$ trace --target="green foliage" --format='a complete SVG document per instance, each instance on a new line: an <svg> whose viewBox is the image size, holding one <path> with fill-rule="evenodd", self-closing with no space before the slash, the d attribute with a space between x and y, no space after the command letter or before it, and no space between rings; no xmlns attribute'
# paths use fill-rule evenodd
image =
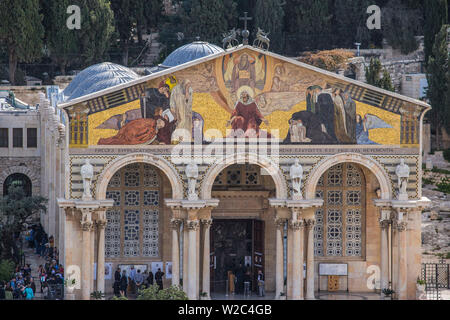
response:
<svg viewBox="0 0 450 320"><path fill-rule="evenodd" d="M254 33L256 34L257 28L261 28L266 32L270 32L269 37L271 40L271 51L280 52L283 47L283 26L284 12L283 8L280 4L280 0L257 0L254 12L254 18L255 22L254 25L255 29Z"/></svg>
<svg viewBox="0 0 450 320"><path fill-rule="evenodd" d="M46 212L46 205L47 199L40 196L36 196L26 197L23 188L19 186L12 185L8 190L8 195L0 198L0 214L3 218L3 222L0 226L0 258L5 259L10 259L17 263L19 262L20 254L20 250L17 246L14 240L14 234L20 232L24 231L25 222L28 222L31 217L42 211Z"/></svg>
<svg viewBox="0 0 450 320"><path fill-rule="evenodd" d="M434 169L430 170L434 173L446 174L450 175L450 170L442 169L435 167L432 168Z"/></svg>
<svg viewBox="0 0 450 320"><path fill-rule="evenodd" d="M448 22L448 0L426 0L423 5L425 21L424 22L424 39L425 61L427 64L433 53L433 48L435 41L435 37L440 31L443 25Z"/></svg>
<svg viewBox="0 0 450 320"><path fill-rule="evenodd" d="M95 291L93 292L92 292L90 296L91 296L92 299L97 300L102 300L105 296L105 294L103 292L99 291Z"/></svg>
<svg viewBox="0 0 450 320"><path fill-rule="evenodd" d="M14 269L15 265L13 261L9 260L1 260L0 263L0 282L6 282L12 279L12 277L14 274Z"/></svg>
<svg viewBox="0 0 450 320"><path fill-rule="evenodd" d="M439 191L448 194L450 194L450 179L446 178L443 178L440 183L436 184L438 192Z"/></svg>
<svg viewBox="0 0 450 320"><path fill-rule="evenodd" d="M217 45L221 45L222 36L229 28L228 23L223 13L225 9L223 0L192 0L190 10L185 12L182 17L183 23L185 30L185 36L189 39L195 40L196 37L200 37L200 41L205 41L213 43Z"/></svg>
<svg viewBox="0 0 450 320"><path fill-rule="evenodd" d="M367 8L373 3L368 0L362 0L358 1L350 0L334 0L334 25L336 25L336 30L341 40L340 43L341 47L353 48L356 41L362 43L363 47L368 46L370 39L370 32L366 25L368 15L366 13Z"/></svg>
<svg viewBox="0 0 450 320"><path fill-rule="evenodd" d="M366 78L367 83L381 88L390 91L394 91L392 81L390 75L386 70L382 70L382 66L380 60L372 58L368 67L365 68L365 72ZM382 77L379 76L382 71Z"/></svg>
<svg viewBox="0 0 450 320"><path fill-rule="evenodd" d="M81 29L78 34L80 38L81 56L82 67L86 67L99 62L103 62L105 59L107 51L111 45L111 41L114 30L114 15L108 0L73 0L72 3L80 6L81 10Z"/></svg>
<svg viewBox="0 0 450 320"><path fill-rule="evenodd" d="M425 285L427 283L425 281L420 279L421 278L417 278L417 284L421 285Z"/></svg>
<svg viewBox="0 0 450 320"><path fill-rule="evenodd" d="M422 180L423 184L427 185L431 185L434 184L434 180L433 179L423 178Z"/></svg>
<svg viewBox="0 0 450 320"><path fill-rule="evenodd" d="M433 46L432 54L429 59L428 62L427 74L428 84L427 96L433 109L430 111L431 121L433 126L437 133L437 148L440 148L440 136L441 128L448 128L450 124L450 105L447 103L450 101L449 74L449 55L447 47L447 30L450 26L448 25L443 25L440 32L436 35L435 42Z"/></svg>
<svg viewBox="0 0 450 320"><path fill-rule="evenodd" d="M52 61L59 67L62 74L65 75L66 69L73 62L80 52L78 34L80 30L71 30L65 26L68 16L66 12L67 8L74 2L70 0L60 0L58 1L43 1L43 6L45 3L44 19L43 23L46 31L46 41Z"/></svg>
<svg viewBox="0 0 450 320"><path fill-rule="evenodd" d="M0 3L0 41L7 49L9 60L9 76L11 84L15 84L15 74L18 62L23 62L30 63L35 61L41 57L42 53L44 30L42 24L42 17L39 12L39 0L2 0Z"/></svg>
<svg viewBox="0 0 450 320"><path fill-rule="evenodd" d="M408 54L418 49L419 45L415 37L416 35L420 34L422 23L422 15L420 9L414 9L404 1L400 0L391 0L382 11L382 22L383 34L389 45L390 45L395 49L400 49L403 54Z"/></svg>
<svg viewBox="0 0 450 320"><path fill-rule="evenodd" d="M443 156L446 161L450 162L450 149L447 149L443 151ZM449 83L450 85L450 82Z"/></svg>
<svg viewBox="0 0 450 320"><path fill-rule="evenodd" d="M119 301L123 300L125 301L129 300L127 297L123 296L118 296L120 297L114 296L113 297L111 300Z"/></svg>
<svg viewBox="0 0 450 320"><path fill-rule="evenodd" d="M188 300L186 293L182 289L178 287L174 286L161 290L159 290L159 285L155 284L146 289L140 290L138 295L137 300Z"/></svg>

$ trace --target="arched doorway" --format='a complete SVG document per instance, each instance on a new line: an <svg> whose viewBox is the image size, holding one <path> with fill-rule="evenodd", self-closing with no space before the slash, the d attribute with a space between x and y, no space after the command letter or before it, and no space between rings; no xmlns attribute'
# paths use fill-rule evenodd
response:
<svg viewBox="0 0 450 320"><path fill-rule="evenodd" d="M271 291L274 284L275 258L274 236L273 215L271 209L268 205L268 199L276 196L276 187L273 178L258 165L248 164L233 164L226 167L216 175L211 190L211 194L214 199L219 199L219 206L211 211L213 221L210 234L210 244L212 261L210 270L212 295L234 292L238 295L244 294L245 282L248 282L248 288L255 292L257 288L256 275L260 269L266 276L266 290ZM237 279L235 287L233 279Z"/></svg>
<svg viewBox="0 0 450 320"><path fill-rule="evenodd" d="M23 188L26 197L28 197L32 196L32 183L30 178L24 174L20 173L16 173L9 175L5 180L5 181L3 185L3 196L4 196L8 195L8 191L11 186L19 186Z"/></svg>

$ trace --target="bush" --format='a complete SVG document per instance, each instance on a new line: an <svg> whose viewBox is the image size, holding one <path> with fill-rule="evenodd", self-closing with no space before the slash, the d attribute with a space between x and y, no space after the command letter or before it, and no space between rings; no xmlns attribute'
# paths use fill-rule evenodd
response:
<svg viewBox="0 0 450 320"><path fill-rule="evenodd" d="M447 149L443 151L443 156L446 161L450 162L450 149Z"/></svg>
<svg viewBox="0 0 450 320"><path fill-rule="evenodd" d="M112 296L114 297L110 300L117 300L115 301L125 300L129 300L127 297L123 296L118 297L116 296Z"/></svg>
<svg viewBox="0 0 450 320"><path fill-rule="evenodd" d="M174 286L161 290L159 290L159 286L156 284L146 289L140 290L138 295L137 300L188 300L186 293L182 289L178 287Z"/></svg>
<svg viewBox="0 0 450 320"><path fill-rule="evenodd" d="M14 275L14 270L15 266L14 263L10 260L2 260L0 263L0 282L7 282L11 280L13 275Z"/></svg>
<svg viewBox="0 0 450 320"><path fill-rule="evenodd" d="M450 179L446 178L443 178L440 183L436 184L438 192L439 191L448 194L450 194Z"/></svg>

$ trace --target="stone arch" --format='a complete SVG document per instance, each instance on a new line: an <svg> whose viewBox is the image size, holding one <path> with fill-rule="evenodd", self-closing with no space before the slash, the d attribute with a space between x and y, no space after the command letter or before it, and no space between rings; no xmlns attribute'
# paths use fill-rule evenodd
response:
<svg viewBox="0 0 450 320"><path fill-rule="evenodd" d="M10 175L18 173L23 174L28 177L31 181L32 187L32 195L39 195L40 193L39 177L38 176L34 171L29 168L25 166L13 166L7 168L0 173L0 190L3 190L5 181Z"/></svg>
<svg viewBox="0 0 450 320"><path fill-rule="evenodd" d="M144 163L155 166L165 174L170 182L172 189L172 195L173 199L183 199L184 192L183 188L183 184L175 168L167 161L163 158L149 154L135 153L134 154L130 154L117 158L105 167L97 179L96 192L96 197L98 200L102 200L106 199L106 193L110 179L117 171L126 166L133 163Z"/></svg>
<svg viewBox="0 0 450 320"><path fill-rule="evenodd" d="M370 157L355 153L343 153L334 155L324 159L317 164L311 171L305 185L305 199L315 199L316 187L320 178L327 170L336 165L342 163L355 163L365 167L375 175L380 185L381 193L381 199L386 200L390 200L392 197L392 186L390 178L388 174L380 164Z"/></svg>
<svg viewBox="0 0 450 320"><path fill-rule="evenodd" d="M279 166L270 159L269 158L260 156L256 154L240 153L225 158L214 164L206 173L203 179L200 192L201 199L206 200L211 199L211 195L212 189L215 179L220 172L231 165L239 163L246 163L258 165L268 171L274 182L276 189L276 197L279 199L287 199L287 184L282 171Z"/></svg>

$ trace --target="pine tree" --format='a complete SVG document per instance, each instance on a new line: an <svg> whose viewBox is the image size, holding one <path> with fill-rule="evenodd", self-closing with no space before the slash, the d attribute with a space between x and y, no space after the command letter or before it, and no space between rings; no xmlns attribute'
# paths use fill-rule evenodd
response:
<svg viewBox="0 0 450 320"><path fill-rule="evenodd" d="M436 132L436 146L439 150L440 146L440 134L443 127L447 129L450 122L449 115L449 111L450 107L449 102L450 89L449 84L449 54L447 44L447 30L450 26L450 25L443 25L440 32L436 35L432 53L428 62L427 74L428 86L427 96L433 109L431 111L431 116L432 124Z"/></svg>
<svg viewBox="0 0 450 320"><path fill-rule="evenodd" d="M276 52L280 52L283 47L283 28L284 10L279 0L257 0L254 14L255 24L254 22L255 30L256 35L257 28L261 28L266 32L270 32L269 37L271 40L271 50Z"/></svg>
<svg viewBox="0 0 450 320"><path fill-rule="evenodd" d="M362 0L358 1L350 0L334 0L334 21L337 35L339 35L336 39L335 44L342 48L342 47L353 48L355 42L361 43L365 46L367 46L370 39L369 31L366 25L367 17L366 10L372 3L368 0Z"/></svg>
<svg viewBox="0 0 450 320"><path fill-rule="evenodd" d="M388 71L382 68L381 63L379 59L371 59L369 66L365 68L366 82L371 85L390 91L395 91L392 83L391 77ZM382 73L382 76L379 75Z"/></svg>
<svg viewBox="0 0 450 320"><path fill-rule="evenodd" d="M222 34L228 30L228 26L227 21L223 14L225 9L223 0L192 0L190 11L185 13L184 24L187 38L195 41L196 37L200 37L200 40L210 42L221 46Z"/></svg>
<svg viewBox="0 0 450 320"><path fill-rule="evenodd" d="M34 61L42 56L42 51L44 32L42 24L42 17L39 12L39 0L2 0L0 3L0 40L7 49L9 60L9 76L11 84L15 84L15 75L18 62L25 62L29 63Z"/></svg>
<svg viewBox="0 0 450 320"><path fill-rule="evenodd" d="M80 46L82 66L86 67L104 60L107 52L111 44L111 40L114 30L114 15L108 0L73 0L73 4L79 5L81 9L81 14L82 18L81 29L77 34L80 40Z"/></svg>
<svg viewBox="0 0 450 320"><path fill-rule="evenodd" d="M328 1L318 0L286 0L286 5L285 9L286 17L286 31L291 34L291 46L296 45L297 52L298 51L306 49L313 50L328 47L333 40L330 36L331 24L333 15L332 15Z"/></svg>
<svg viewBox="0 0 450 320"><path fill-rule="evenodd" d="M62 74L65 75L66 69L78 56L80 52L79 49L79 41L77 37L78 30L74 29L72 30L66 27L67 17L68 19L67 8L74 2L70 0L60 0L58 1L43 1L42 4L46 3L44 19L43 23L46 28L46 43L48 47L52 61L59 67Z"/></svg>
<svg viewBox="0 0 450 320"><path fill-rule="evenodd" d="M437 34L441 29L443 24L447 24L448 20L448 4L447 0L428 0L424 2L424 19L425 17L424 26L424 41L425 61L427 64L432 54L434 41Z"/></svg>
<svg viewBox="0 0 450 320"><path fill-rule="evenodd" d="M414 9L415 4L408 4L407 1L397 0L391 0L385 8L383 8L382 15L382 24L383 34L388 43L395 49L400 49L402 53L407 54L417 50L419 45L415 37L416 35L420 34L422 21L421 11L418 9Z"/></svg>

